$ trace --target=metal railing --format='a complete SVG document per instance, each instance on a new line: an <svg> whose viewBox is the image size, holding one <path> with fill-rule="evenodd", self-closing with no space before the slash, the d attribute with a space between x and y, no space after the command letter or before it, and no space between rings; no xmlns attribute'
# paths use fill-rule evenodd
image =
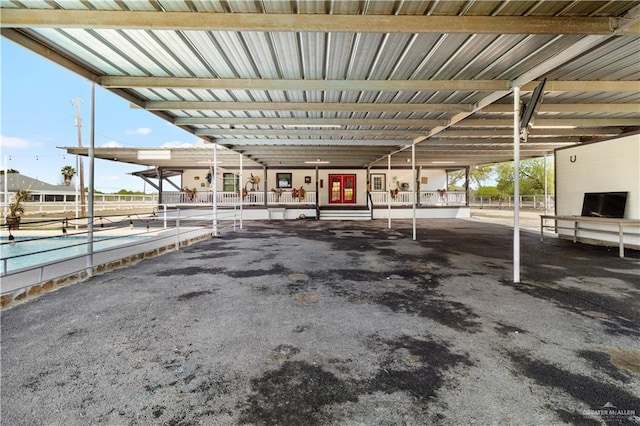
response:
<svg viewBox="0 0 640 426"><path fill-rule="evenodd" d="M81 209L80 200L76 201L76 196L72 194L38 193L32 193L30 201L24 203L25 210L25 214L60 213L71 213L75 214L77 210ZM124 210L152 208L157 205L158 199L157 194L136 195L114 194L94 194L94 208L97 210ZM6 210L8 204L4 200L4 194L0 192L0 199L4 210ZM13 193L9 193L7 198L9 203L13 200Z"/></svg>
<svg viewBox="0 0 640 426"><path fill-rule="evenodd" d="M462 191L420 191L418 200L418 204L422 206L466 206L466 193ZM374 206L382 206L390 204L394 206L412 205L415 196L413 191L407 191L387 192L380 191L376 192L371 192L372 201Z"/></svg>
<svg viewBox="0 0 640 426"><path fill-rule="evenodd" d="M540 210L555 210L555 195L545 195L523 195L519 197L519 207ZM470 206L474 207L501 208L512 209L515 205L515 199L512 195L504 199L498 199L493 197L475 196L470 196Z"/></svg>

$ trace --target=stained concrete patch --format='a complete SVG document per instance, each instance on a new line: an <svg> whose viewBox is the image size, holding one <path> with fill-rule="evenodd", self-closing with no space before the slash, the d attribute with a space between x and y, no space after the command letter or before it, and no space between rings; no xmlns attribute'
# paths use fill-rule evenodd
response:
<svg viewBox="0 0 640 426"><path fill-rule="evenodd" d="M249 268L242 270L228 270L224 272L228 275L233 278L243 278L260 277L274 275L286 275L290 271L281 264L277 263L269 269L253 269Z"/></svg>
<svg viewBox="0 0 640 426"><path fill-rule="evenodd" d="M309 281L310 277L306 274L298 273L292 273L294 274L289 274L289 278L297 282L305 282Z"/></svg>
<svg viewBox="0 0 640 426"><path fill-rule="evenodd" d="M301 351L297 348L290 345L283 344L278 346L271 351L267 354L267 358L272 361L286 361Z"/></svg>
<svg viewBox="0 0 640 426"><path fill-rule="evenodd" d="M434 398L438 390L444 383L444 372L461 364L469 367L473 364L468 356L452 353L446 345L423 336L419 339L405 335L394 339L383 339L377 336L370 336L372 347L385 352L384 360L375 376L367 382L365 388L367 392L377 392L381 391L386 393L405 392L417 400L425 403Z"/></svg>
<svg viewBox="0 0 640 426"><path fill-rule="evenodd" d="M218 268L220 267L212 268L208 268L193 266L194 267L173 268L157 272L156 275L161 277L176 276L182 275L183 276L191 276L199 274L217 274L223 272L225 268Z"/></svg>
<svg viewBox="0 0 640 426"><path fill-rule="evenodd" d="M629 376L626 371L622 371L613 363L609 354L605 352L585 350L581 350L576 354L589 362L592 367L603 372L615 380L623 382L629 382ZM623 356L622 360L618 359L616 361L622 361L626 366L626 362L629 356ZM640 368L640 362L638 366Z"/></svg>
<svg viewBox="0 0 640 426"><path fill-rule="evenodd" d="M301 361L286 361L279 369L270 371L258 378L252 379L251 384L252 393L240 417L241 422L262 425L318 425L332 423L333 419L330 410L324 410L329 406L350 401L357 402L358 397L348 382L341 380L331 373L316 365Z"/></svg>
<svg viewBox="0 0 640 426"><path fill-rule="evenodd" d="M582 311L582 313L588 316L601 319L610 318L610 315L607 314L603 312L597 311L593 311L585 310L587 311Z"/></svg>
<svg viewBox="0 0 640 426"><path fill-rule="evenodd" d="M524 330L515 326L506 324L499 322L497 322L495 327L494 327L497 332L502 335L505 336L517 334L523 334L528 332Z"/></svg>
<svg viewBox="0 0 640 426"><path fill-rule="evenodd" d="M469 308L460 302L448 300L432 296L428 297L423 292L407 290L401 293L397 292L387 292L375 297L375 302L390 308L393 312L402 313L415 314L425 318L429 318L444 325L458 330L472 333L479 331L480 325L478 321L478 316Z"/></svg>
<svg viewBox="0 0 640 426"><path fill-rule="evenodd" d="M582 402L591 410L597 410L609 403L612 403L621 410L637 410L640 406L640 398L624 388L600 381L588 376L569 372L553 364L517 353L511 353L511 359L518 370L541 386L549 387L561 390L577 400ZM581 420L588 417L574 407L564 407L556 405L548 407L566 418L568 412L572 418ZM630 423L634 422L635 414L629 414L620 420Z"/></svg>
<svg viewBox="0 0 640 426"><path fill-rule="evenodd" d="M609 355L611 364L615 365L617 367L628 371L640 377L640 350L626 350L615 348L604 348L603 350Z"/></svg>
<svg viewBox="0 0 640 426"><path fill-rule="evenodd" d="M198 297L210 294L213 294L213 291L209 290L204 290L202 291L195 291L182 294L177 297L178 302L179 301L186 301Z"/></svg>
<svg viewBox="0 0 640 426"><path fill-rule="evenodd" d="M306 304L317 303L321 298L321 297L320 293L316 292L306 292L302 293L298 293L294 295L294 297L295 303L303 305Z"/></svg>
<svg viewBox="0 0 640 426"><path fill-rule="evenodd" d="M620 298L608 296L604 294L591 292L574 288L568 289L563 288L556 283L547 284L535 281L524 282L516 284L505 279L502 283L519 291L552 301L564 309L594 318L593 312L607 312L607 318L601 318L601 323L607 328L607 332L612 335L630 335L640 337L640 323L619 314L620 308L625 308L625 313L638 317L640 313L633 309L628 310L626 305L620 305ZM630 303L630 308L636 304Z"/></svg>

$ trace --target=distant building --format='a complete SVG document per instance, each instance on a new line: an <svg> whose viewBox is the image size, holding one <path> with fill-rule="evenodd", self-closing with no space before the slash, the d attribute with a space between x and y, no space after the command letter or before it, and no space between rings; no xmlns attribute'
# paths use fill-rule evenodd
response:
<svg viewBox="0 0 640 426"><path fill-rule="evenodd" d="M61 201L64 199L69 200L69 197L75 197L75 186L57 185L53 185L37 179L17 173L7 173L7 192L13 193L21 189L25 189L31 192L34 196L42 201ZM4 194L5 190L5 179L4 175L0 175L0 193Z"/></svg>

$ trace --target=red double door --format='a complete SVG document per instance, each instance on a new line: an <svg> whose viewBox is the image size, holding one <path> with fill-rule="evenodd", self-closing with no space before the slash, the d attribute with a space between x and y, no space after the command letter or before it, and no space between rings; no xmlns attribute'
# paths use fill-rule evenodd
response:
<svg viewBox="0 0 640 426"><path fill-rule="evenodd" d="M329 180L330 184L329 189L329 200L330 204L356 204L356 174L329 174Z"/></svg>

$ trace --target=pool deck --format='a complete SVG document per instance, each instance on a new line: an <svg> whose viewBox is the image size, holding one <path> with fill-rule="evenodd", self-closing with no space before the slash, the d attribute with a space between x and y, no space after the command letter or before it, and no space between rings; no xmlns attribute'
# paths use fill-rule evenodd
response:
<svg viewBox="0 0 640 426"><path fill-rule="evenodd" d="M417 242L412 240L411 220L394 220L389 230L386 220L363 222L288 221L246 222L243 229L185 247L50 293L1 312L1 412L3 424L96 425L235 425L366 425L479 424L530 425L640 423L640 252L630 250L622 260L614 248L583 245L551 238L541 244L536 228L522 231L522 283L512 283L512 230L507 224L490 223L486 215L468 220L438 219L418 220Z"/></svg>

